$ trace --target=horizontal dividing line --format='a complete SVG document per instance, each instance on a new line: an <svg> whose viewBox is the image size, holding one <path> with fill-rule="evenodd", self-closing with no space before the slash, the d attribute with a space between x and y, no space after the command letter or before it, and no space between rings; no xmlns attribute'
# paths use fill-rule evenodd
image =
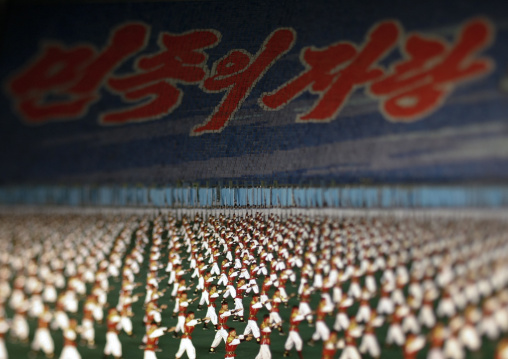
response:
<svg viewBox="0 0 508 359"><path fill-rule="evenodd" d="M129 207L104 207L94 206L86 207L64 206L52 206L42 205L38 206L18 205L10 206L0 205L0 215L27 215L31 214L58 215L84 215L147 215L151 216L164 215L171 215L180 219L184 216L193 217L198 214L204 217L221 215L230 216L242 216L260 213L265 216L274 214L284 218L301 215L312 217L347 218L370 218L381 217L423 219L467 219L508 220L508 209L480 209L476 208L444 209L440 208L430 209L405 209L400 208L386 209L325 208L253 208L245 209L223 208L162 208L153 207L149 208Z"/></svg>
<svg viewBox="0 0 508 359"><path fill-rule="evenodd" d="M192 186L184 187L99 186L22 186L0 187L0 204L9 205L60 205L76 207L98 206L102 207L171 208L305 208L380 209L395 208L508 208L508 186L433 186L429 185L399 186L384 186L303 187L202 187Z"/></svg>

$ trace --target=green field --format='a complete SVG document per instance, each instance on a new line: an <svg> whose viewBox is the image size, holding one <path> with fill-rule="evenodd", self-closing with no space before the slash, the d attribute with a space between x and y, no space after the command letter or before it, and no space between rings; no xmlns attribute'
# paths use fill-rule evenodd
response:
<svg viewBox="0 0 508 359"><path fill-rule="evenodd" d="M142 321L144 313L143 303L144 295L139 301L133 304L133 311L135 315L132 319L134 337L129 337L123 332L119 334L123 349L123 359L143 358L143 351L140 347L142 338L145 332L145 327ZM197 358L224 358L224 343L219 344L217 353L213 354L207 353L215 334L213 326L209 325L210 330L203 330L199 324L193 334L193 343L197 350ZM81 354L82 358L102 358L106 339L106 325L95 323L96 348L89 348L84 345L79 345L78 349ZM6 345L10 358L45 358L44 353L31 353L29 343L14 343L7 334ZM174 358L179 346L179 340L169 334L160 338L160 352L156 354L158 358ZM387 322L377 330L377 334L382 350L382 358L390 359L403 358L402 349L383 345L388 327ZM170 327L176 325L177 319L172 317L174 302L170 298L171 287L159 301L159 304L167 304L168 308L162 312L162 325ZM271 336L272 341L271 350L273 358L282 358L284 350L284 343L287 337L274 330ZM484 338L482 349L479 353L468 353L467 358L479 359L484 358L493 358L497 342L491 342ZM254 358L259 350L259 345L254 341L241 343L237 350L238 357L245 358ZM116 278L110 278L110 285L112 289L108 295L108 302L113 306L117 304L120 281ZM303 354L304 358L320 358L322 349L320 342L314 346L304 345ZM294 297L290 299L288 308L281 306L281 316L285 322L283 326L286 333L288 329L288 319L292 305L298 304L298 299ZM146 279L148 261L149 245L146 249L144 261L136 281L144 283ZM51 331L55 342L55 358L59 357L62 347L62 333L58 331ZM314 328L303 322L300 326L300 334L305 342L311 338ZM247 323L235 322L230 318L228 325L236 328L238 333L242 333ZM206 306L203 311L197 311L197 300L188 309L195 311L197 317L205 317ZM29 319L31 342L36 328L36 319ZM319 293L313 293L311 307L315 308L320 297ZM247 318L250 297L244 298L245 316ZM358 307L358 303L349 308L348 314L356 314ZM297 288L288 283L287 290L288 294L295 293ZM418 358L427 358L427 347L418 354ZM259 324L263 315L268 312L264 307L258 314ZM161 257L161 263L165 266L168 253L164 252ZM160 282L159 290L167 287L167 278ZM330 316L326 320L330 329L333 325L334 317ZM134 289L134 293L144 293L144 285ZM371 302L372 308L376 307L378 298L373 298ZM201 294L190 290L189 294L191 298ZM7 317L11 318L13 313L10 309L6 308ZM133 235L128 253L135 243ZM158 276L163 277L166 273L161 269ZM230 308L234 308L233 300L229 298ZM297 358L296 352L293 350L290 357ZM187 276L187 283L191 283L190 272ZM167 232L163 232L163 239L167 241ZM343 288L346 292L349 284L347 281ZM84 301L81 297L79 314ZM150 239L152 227L150 227L148 235ZM340 349L336 357L340 357ZM88 285L88 292L92 288ZM79 323L81 318L77 316Z"/></svg>

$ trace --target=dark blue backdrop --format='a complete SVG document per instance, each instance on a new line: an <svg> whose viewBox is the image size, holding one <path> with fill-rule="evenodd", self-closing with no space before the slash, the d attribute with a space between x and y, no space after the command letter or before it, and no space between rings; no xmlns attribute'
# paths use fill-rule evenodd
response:
<svg viewBox="0 0 508 359"><path fill-rule="evenodd" d="M67 184L114 183L168 184L180 181L208 183L235 181L243 183L273 182L294 184L311 183L411 183L504 182L508 177L508 94L502 90L508 66L508 1L431 1L419 2L341 1L316 0L303 2L293 1L186 1L143 3L56 3L44 5L23 5L15 2L9 7L0 60L0 77L5 88L7 79L36 55L43 41L55 41L70 46L86 41L102 49L113 27L128 21L142 21L151 27L149 44L140 55L158 52L157 37L163 31L179 33L195 29L216 29L223 35L220 44L207 50L209 67L232 49L244 49L255 54L269 34L279 27L293 27L297 35L294 47L272 66L257 84L227 127L220 133L189 136L191 129L211 114L224 95L206 93L194 85L178 85L184 92L181 106L171 114L158 120L120 126L101 126L97 121L102 112L122 106L121 98L102 88L100 98L81 119L65 122L54 122L37 126L26 126L13 110L13 103L5 89L0 96L0 165L0 183L63 183ZM440 108L429 116L412 123L392 123L383 118L376 101L367 96L362 88L355 91L337 118L329 123L296 123L295 118L315 103L317 96L306 92L278 111L265 111L256 102L263 92L273 90L305 69L297 57L304 46L324 47L340 40L362 45L367 31L377 22L384 19L398 19L406 33L413 31L454 39L454 34L466 20L479 15L487 17L495 27L494 43L480 54L495 60L495 70L483 78L459 85ZM119 68L116 74L131 73L137 54ZM381 62L385 66L400 58L400 53L394 51Z"/></svg>

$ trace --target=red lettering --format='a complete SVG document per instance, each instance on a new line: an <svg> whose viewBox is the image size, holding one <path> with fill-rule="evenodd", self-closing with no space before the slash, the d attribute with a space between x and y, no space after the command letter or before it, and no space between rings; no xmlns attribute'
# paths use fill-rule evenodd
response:
<svg viewBox="0 0 508 359"><path fill-rule="evenodd" d="M393 121L407 122L416 120L426 116L437 109L454 89L457 84L489 73L493 68L493 63L489 59L483 58L476 59L477 54L489 45L493 36L492 28L486 20L480 19L475 19L467 22L463 27L455 44L451 45L447 44L445 40L427 37L417 34L412 34L407 37L404 47L405 58L393 65L390 73L370 86L370 94L380 98L380 108L385 117Z"/></svg>
<svg viewBox="0 0 508 359"><path fill-rule="evenodd" d="M237 48L212 64L212 71L208 70L206 49L216 46L220 42L221 34L214 30L194 30L180 34L162 33L159 37L160 52L138 58L132 74L113 76L113 72L125 60L145 47L148 36L148 26L137 23L127 23L113 30L106 46L100 51L90 44L67 47L57 43L48 44L42 48L39 55L9 81L7 85L17 110L27 123L40 124L57 120L72 120L82 117L99 97L98 91L104 82L112 92L120 94L125 102L136 102L131 107L103 113L100 119L101 124L112 125L158 119L173 112L181 103L184 94L179 85L199 85L202 90L211 93L224 93L221 101L207 119L192 130L191 135L219 132L225 128L259 81L275 62L292 48L297 35L293 29L279 27L269 35L255 55ZM327 122L336 118L352 93L360 87L366 87L368 94L379 101L379 107L384 117L392 121L409 122L420 119L437 110L459 83L487 75L495 67L492 59L478 55L489 46L493 38L493 27L486 19L479 18L466 21L454 41L412 33L403 38L402 59L396 62L386 72L378 62L397 45L401 32L398 22L388 20L374 25L365 37L362 45L341 41L322 48L306 47L300 51L300 61L306 67L303 71L275 90L260 96L259 105L268 110L280 109L305 92L317 95L317 99L308 112L297 115L296 122Z"/></svg>
<svg viewBox="0 0 508 359"><path fill-rule="evenodd" d="M374 26L367 37L366 42L362 48L358 49L353 44L346 42L341 42L319 49L308 47L302 49L300 59L307 69L294 78L271 93L264 93L261 98L261 105L268 109L279 109L301 94L306 91L319 95L319 99L309 112L297 116L297 121L305 122L316 121L320 122L330 121L336 117L355 87L363 85L383 76L383 69L374 66L381 58L395 46L400 32L397 23L393 21L386 21Z"/></svg>
<svg viewBox="0 0 508 359"><path fill-rule="evenodd" d="M203 89L210 92L220 92L227 91L220 104L216 107L214 112L203 124L199 125L193 129L192 134L197 135L214 132L220 132L228 123L256 84L273 64L292 47L296 36L294 30L281 28L269 35L256 55L253 55L243 50L234 50L230 52L224 57L214 63L210 77L206 78L202 86Z"/></svg>
<svg viewBox="0 0 508 359"><path fill-rule="evenodd" d="M108 79L108 87L115 92L122 93L124 99L130 101L150 97L149 101L125 110L111 112L104 114L101 120L102 124L118 124L150 120L159 118L172 112L180 105L183 92L175 86L179 83L188 84L196 84L201 82L207 73L206 61L208 55L202 50L215 46L220 40L221 35L216 30L194 30L187 33L177 35L168 33L160 34L159 45L163 50L156 54L142 57L137 61L135 74Z"/></svg>
<svg viewBox="0 0 508 359"><path fill-rule="evenodd" d="M144 45L147 34L147 27L142 24L127 24L115 29L112 33L108 44L100 54L92 45L80 45L66 50L61 44L52 44L45 47L41 56L31 63L8 83L8 87L15 100L17 109L26 121L33 124L40 124L56 120L71 120L81 117L98 97L97 92L105 77L129 56L141 49Z"/></svg>

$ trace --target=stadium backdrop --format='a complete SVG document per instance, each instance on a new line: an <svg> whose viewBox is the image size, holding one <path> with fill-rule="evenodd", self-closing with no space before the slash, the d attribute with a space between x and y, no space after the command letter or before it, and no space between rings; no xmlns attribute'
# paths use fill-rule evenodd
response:
<svg viewBox="0 0 508 359"><path fill-rule="evenodd" d="M353 2L313 1L156 1L152 2L38 1L13 1L6 4L1 48L0 195L1 203L56 203L73 204L186 206L322 206L357 207L420 206L499 206L507 204L508 152L508 2L500 1Z"/></svg>

